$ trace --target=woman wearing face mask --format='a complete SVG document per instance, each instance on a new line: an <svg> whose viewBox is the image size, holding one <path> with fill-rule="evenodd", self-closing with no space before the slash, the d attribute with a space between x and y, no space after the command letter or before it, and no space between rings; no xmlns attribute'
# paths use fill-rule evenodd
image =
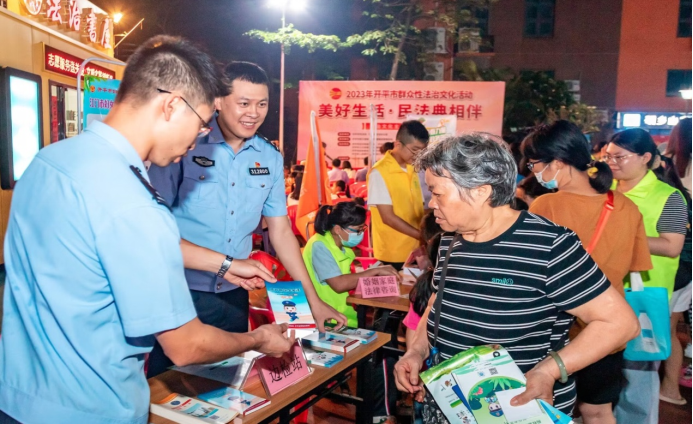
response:
<svg viewBox="0 0 693 424"><path fill-rule="evenodd" d="M645 287L665 287L668 291L671 299L679 263L679 258L684 244L688 221L687 206L681 191L674 187L676 175L670 175L660 164L659 152L650 134L642 129L628 129L614 135L607 146L603 159L610 167L616 180L615 189L624 194L634 202L642 213L653 267L649 272L649 278L644 278ZM625 362L626 376L631 383L624 390L616 410L616 415L619 422L631 422L656 423L658 419L659 389L659 377L656 371L657 363L644 363L652 366L646 370L653 372L643 373L643 362L633 363ZM681 345L673 342L671 355L682 356ZM686 403L682 397L674 398L675 394L669 394L667 401L680 404ZM672 311L676 311L676 305L672 305ZM677 341L674 334L673 341Z"/></svg>
<svg viewBox="0 0 693 424"><path fill-rule="evenodd" d="M357 316L355 310L345 302L349 291L355 289L359 278L363 277L392 275L400 279L397 271L391 266L376 267L357 273L350 273L351 265L354 260L355 255L352 249L362 241L365 227L366 215L366 209L352 202L341 202L333 206L327 205L320 208L315 219L315 226L316 234L311 237L307 243L303 252L304 261L317 293L322 300L329 304L347 317L349 327L357 327Z"/></svg>
<svg viewBox="0 0 693 424"><path fill-rule="evenodd" d="M575 231L593 259L619 293L624 296L623 279L632 271L645 271L652 268L642 217L636 205L621 193L612 192L613 209L600 236L594 242L599 221L607 201L612 183L612 172L606 163L592 161L588 141L577 126L567 121L559 121L551 125L544 125L529 134L522 144L522 151L529 167L542 185L558 189L557 193L546 194L536 199L531 205L529 211ZM624 345L619 347L608 356L576 373L578 406L585 424L616 424L611 406L618 401L623 381L622 369ZM571 339L575 338L585 326L583 321L577 320L570 333Z"/></svg>

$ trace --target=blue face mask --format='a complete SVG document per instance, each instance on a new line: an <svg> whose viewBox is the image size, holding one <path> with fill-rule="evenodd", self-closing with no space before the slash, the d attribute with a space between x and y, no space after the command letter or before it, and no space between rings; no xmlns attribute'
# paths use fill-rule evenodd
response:
<svg viewBox="0 0 693 424"><path fill-rule="evenodd" d="M557 179L556 179L558 174L560 170L557 171L555 176L554 177L554 178L549 181L544 181L542 177L543 172L545 172L548 167L547 165L541 172L535 173L535 176L538 182L544 187L550 190L557 189L558 187Z"/></svg>
<svg viewBox="0 0 693 424"><path fill-rule="evenodd" d="M344 240L340 235L338 235L341 241L343 246L352 248L360 244L363 239L364 235L364 233L354 233L347 230L345 230L349 235L348 240Z"/></svg>

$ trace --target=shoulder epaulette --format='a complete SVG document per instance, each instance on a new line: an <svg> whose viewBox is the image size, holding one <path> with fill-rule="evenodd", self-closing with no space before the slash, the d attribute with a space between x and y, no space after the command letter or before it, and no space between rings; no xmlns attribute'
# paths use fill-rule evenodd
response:
<svg viewBox="0 0 693 424"><path fill-rule="evenodd" d="M256 133L256 137L257 136L263 140L268 144L274 148L277 152L280 152L280 149L266 137L263 135L259 133Z"/></svg>

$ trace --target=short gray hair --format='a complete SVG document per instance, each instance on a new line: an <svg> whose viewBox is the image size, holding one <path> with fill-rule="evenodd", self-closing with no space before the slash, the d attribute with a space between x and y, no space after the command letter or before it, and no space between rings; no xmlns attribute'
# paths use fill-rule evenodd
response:
<svg viewBox="0 0 693 424"><path fill-rule="evenodd" d="M515 196L517 172L517 166L513 157L505 146L504 142L489 134L479 133L468 133L463 135L448 138L427 147L417 159L416 166L418 170L428 170L433 174L439 177L448 177L447 172L464 197L468 197L469 190L485 185L490 185L492 189L490 203L492 207L496 207L510 204Z"/></svg>

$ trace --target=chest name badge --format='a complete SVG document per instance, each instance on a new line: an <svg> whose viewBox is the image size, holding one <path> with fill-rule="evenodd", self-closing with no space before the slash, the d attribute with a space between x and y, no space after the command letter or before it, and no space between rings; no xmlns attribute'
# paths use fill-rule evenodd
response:
<svg viewBox="0 0 693 424"><path fill-rule="evenodd" d="M266 175L270 175L270 170L266 167L255 167L253 168L249 168L249 171L250 175L255 176Z"/></svg>
<svg viewBox="0 0 693 424"><path fill-rule="evenodd" d="M215 165L215 161L205 157L201 156L194 156L193 158L193 162L203 167L211 167Z"/></svg>

